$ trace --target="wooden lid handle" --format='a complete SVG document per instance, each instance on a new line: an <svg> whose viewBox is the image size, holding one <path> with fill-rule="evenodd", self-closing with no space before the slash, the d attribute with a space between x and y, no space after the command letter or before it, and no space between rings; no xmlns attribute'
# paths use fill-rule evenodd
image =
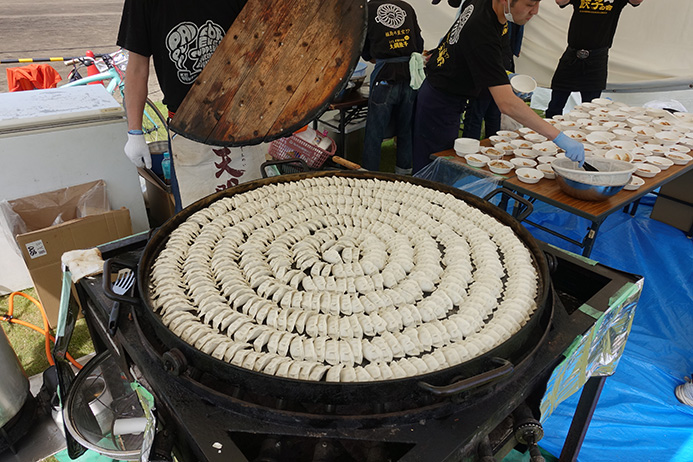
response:
<svg viewBox="0 0 693 462"><path fill-rule="evenodd" d="M331 158L333 162L346 168L352 170L357 170L362 169L360 165L350 161L338 156L332 156Z"/></svg>

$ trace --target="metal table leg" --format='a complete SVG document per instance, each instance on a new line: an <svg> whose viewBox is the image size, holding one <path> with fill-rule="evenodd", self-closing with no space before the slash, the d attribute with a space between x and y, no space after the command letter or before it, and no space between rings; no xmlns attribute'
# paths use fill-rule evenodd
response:
<svg viewBox="0 0 693 462"><path fill-rule="evenodd" d="M591 377L584 386L564 445L558 462L575 462L582 445L591 420L597 405L598 401L606 380L607 376L600 376L596 377Z"/></svg>
<svg viewBox="0 0 693 462"><path fill-rule="evenodd" d="M598 232L602 222L600 221L598 222L592 222L592 224L588 230L587 234L583 240L582 244L583 250L582 255L586 257L590 257Z"/></svg>

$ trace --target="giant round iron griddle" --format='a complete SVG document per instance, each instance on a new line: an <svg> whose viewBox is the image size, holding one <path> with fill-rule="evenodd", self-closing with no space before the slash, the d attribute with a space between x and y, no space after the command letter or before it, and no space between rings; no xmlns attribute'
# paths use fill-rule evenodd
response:
<svg viewBox="0 0 693 462"><path fill-rule="evenodd" d="M516 220L493 204L458 189L421 179L381 173L336 171L338 172L313 172L275 177L249 182L203 198L177 214L159 228L149 241L142 255L138 269L138 283L142 302L136 305L136 315L143 331L150 341L160 344L177 358L176 364L187 364L199 372L212 374L218 379L251 391L261 391L263 395L296 400L300 402L329 404L382 403L404 401L421 402L437 396L447 397L469 389L512 377L513 367L528 359L540 345L550 322L552 307L548 297L550 282L547 263L543 254L529 232ZM217 359L189 345L167 328L154 310L151 286L151 268L159 254L165 246L170 234L192 215L220 199L260 188L266 185L293 182L308 178L331 176L361 179L375 179L383 181L406 182L450 194L509 227L529 250L537 275L536 309L528 321L509 339L483 354L460 364L430 373L404 378L367 382L318 382L273 376L243 368Z"/></svg>

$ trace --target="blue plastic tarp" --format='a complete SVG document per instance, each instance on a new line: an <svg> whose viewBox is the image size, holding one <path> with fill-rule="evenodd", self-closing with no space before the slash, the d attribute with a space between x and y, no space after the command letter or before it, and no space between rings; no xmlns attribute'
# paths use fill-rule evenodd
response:
<svg viewBox="0 0 693 462"><path fill-rule="evenodd" d="M673 390L683 382L683 376L693 374L693 337L690 330L693 325L693 241L676 228L649 218L655 196L645 196L634 217L617 211L602 223L590 258L611 267L644 276L645 281L628 342L615 374L607 380L578 459L582 462L603 461L653 462L693 462L693 408L678 402ZM589 221L537 201L531 220L563 233L576 240L583 240ZM579 398L577 393L560 405L545 423L545 436L540 445L555 455L559 455ZM579 254L581 249L566 241L526 224L536 238Z"/></svg>

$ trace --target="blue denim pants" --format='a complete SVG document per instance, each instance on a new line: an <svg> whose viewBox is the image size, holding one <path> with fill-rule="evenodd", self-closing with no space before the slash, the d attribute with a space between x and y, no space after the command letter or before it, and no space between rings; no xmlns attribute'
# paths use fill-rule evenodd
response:
<svg viewBox="0 0 693 462"><path fill-rule="evenodd" d="M397 138L396 168L398 173L411 173L412 163L412 136L414 104L416 97L416 91L411 88L408 81L391 83L378 80L370 90L362 165L367 170L376 171L380 169L381 146L386 134L391 117L395 123L395 134Z"/></svg>

